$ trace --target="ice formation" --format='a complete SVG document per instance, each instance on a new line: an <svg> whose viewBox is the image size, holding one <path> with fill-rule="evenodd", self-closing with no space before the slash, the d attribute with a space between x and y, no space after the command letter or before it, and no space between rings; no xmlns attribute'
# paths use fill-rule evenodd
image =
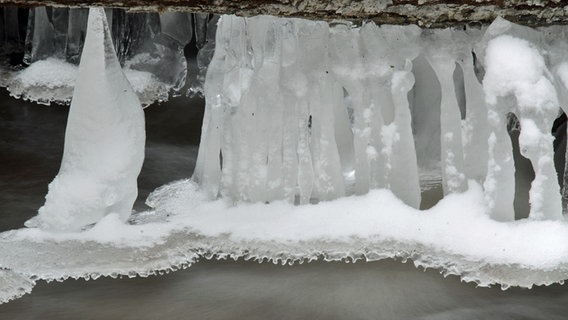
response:
<svg viewBox="0 0 568 320"><path fill-rule="evenodd" d="M567 180L566 173L559 180L554 166L552 124L568 101L568 43L563 26L534 30L497 19L491 26L478 29L423 30L415 26L379 26L368 22L358 27L346 22L332 23L262 16L246 18L226 15L219 19L197 14L193 16L198 48L197 79L206 71L204 91L206 106L199 153L193 178L159 187L146 201L152 210L134 215L126 225L122 223L130 213L136 177L143 157L143 124L139 105L132 109L135 100L111 47L109 30L94 32L91 20L73 100L61 173L51 185L45 206L37 216L43 229L31 228L0 234L0 267L15 272L14 276L37 275L45 279L146 274L189 265L201 257L241 257L287 263L323 258L327 260L355 259L412 258L418 266L435 267L481 285L526 286L566 280L568 269L568 227L562 214L568 194L558 183ZM139 16L113 30L112 37L127 39L118 49L119 58L134 52L123 66L136 65L165 80L159 61L149 63L152 50L179 50L189 39L188 17L181 14ZM515 188L513 146L506 124L518 118L520 151L531 161L536 176L530 187L530 218L514 222ZM420 210L422 177L433 172L440 175L444 198L429 210ZM148 47L143 42L154 29L158 20L163 38ZM48 230L79 230L87 224L96 224L85 232L54 234ZM76 218L68 221L59 205L71 206ZM34 24L45 24L45 13L40 10L33 15ZM80 249L86 246L100 253L95 261ZM43 263L28 263L39 247ZM91 11L103 24L105 13L100 9ZM85 99L98 106L79 111ZM118 12L107 11L114 21L123 21ZM71 250L75 255L62 262L60 257ZM101 101L83 93L100 92ZM178 71L179 61L167 59ZM106 86L91 83L98 77ZM92 138L104 138L85 147ZM109 63L103 73L102 59ZM39 43L34 54L41 55ZM79 122L91 130L80 129Z"/></svg>
<svg viewBox="0 0 568 320"><path fill-rule="evenodd" d="M49 187L45 205L40 209L37 217L27 222L28 226L38 226L43 229L55 231L79 231L85 226L95 223L108 214L117 214L122 221L126 221L131 214L132 206L137 196L137 177L140 171L144 157L145 131L144 126L144 115L139 101L123 72L115 53L103 9L90 9L87 33L78 76L70 109L66 131L64 152L60 171Z"/></svg>
<svg viewBox="0 0 568 320"><path fill-rule="evenodd" d="M418 207L420 201L418 175L407 96L414 80L411 71L411 60L417 56L418 49L407 46L419 37L419 29L390 26L380 28L373 24L366 24L357 30L345 25L330 29L328 23L258 17L247 20L235 17L223 17L218 26L215 54L209 67L205 89L207 105L200 151L194 177L214 199L219 194L236 200L267 201L283 199L304 204L309 202L334 199L349 194L363 194L371 188L389 188L409 205ZM345 105L346 95L352 103Z"/></svg>
<svg viewBox="0 0 568 320"><path fill-rule="evenodd" d="M530 192L531 219L562 219L559 187L554 169L551 128L560 108L552 73L547 69L544 56L547 42L539 31L514 25L502 19L496 20L484 33L473 30L421 30L415 27L377 26L369 22L356 29L345 23L331 27L325 23L263 17L245 18L225 16L219 21L215 54L211 63L205 88L207 103L200 153L193 179L213 198L220 196L238 201L267 202L279 199L302 203L333 199L349 194L362 194L373 188L388 188L409 206L419 207L418 168L414 139L421 139L420 133L412 134L410 109L407 95L414 88L413 61L423 58L433 71L440 86L440 168L444 194L466 191L468 178L483 183L489 212L495 220L514 221L514 167L511 142L506 127L508 116L513 113L519 120L521 153L533 163L536 173ZM483 86L477 81L475 63L484 66Z"/></svg>
<svg viewBox="0 0 568 320"><path fill-rule="evenodd" d="M24 53L23 62L30 67L22 71L9 72L3 80L13 96L43 103L55 102L66 103L70 101L75 79L68 70L73 66L78 65L83 47L87 24L87 9L78 9L39 7L29 9L26 33L15 36L9 33L2 39L5 47L5 54ZM111 34L119 60L126 70L137 75L129 78L138 84L137 93L145 106L155 101L166 101L171 94L180 94L185 84L188 67L184 55L184 48L191 40L194 34L192 14L168 12L160 13L130 13L116 9L105 9ZM4 19L3 26L6 30L17 30L25 22L19 21L24 18L23 9L2 8L8 19ZM59 80L68 80L55 88L45 78L54 77ZM46 73L46 67L54 69L63 64L69 64L65 69L54 73ZM35 78L39 81L32 82L28 79ZM51 95L46 94L46 90L53 91ZM193 83L195 87L201 83Z"/></svg>

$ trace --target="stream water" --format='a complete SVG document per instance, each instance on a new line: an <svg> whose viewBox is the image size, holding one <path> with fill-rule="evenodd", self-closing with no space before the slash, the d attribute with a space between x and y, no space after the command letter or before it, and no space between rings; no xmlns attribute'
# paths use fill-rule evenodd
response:
<svg viewBox="0 0 568 320"><path fill-rule="evenodd" d="M568 312L568 287L559 285L526 289L476 288L474 284L461 283L457 277L444 278L435 270L418 270L412 264L389 260L369 263L330 263L320 262L291 266L241 261L202 261L187 269L162 276L128 279L70 280L60 283L39 282L30 295L0 306L0 319L489 319L565 319ZM48 184L58 172L62 152L67 107L59 106L46 107L12 99L4 90L0 92L0 231L22 227L24 221L33 216L43 203ZM166 182L190 176L195 162L203 112L203 101L199 99L177 98L165 104L152 106L146 109L147 135L146 158L139 181L139 197L134 209L144 210L144 200L150 191Z"/></svg>

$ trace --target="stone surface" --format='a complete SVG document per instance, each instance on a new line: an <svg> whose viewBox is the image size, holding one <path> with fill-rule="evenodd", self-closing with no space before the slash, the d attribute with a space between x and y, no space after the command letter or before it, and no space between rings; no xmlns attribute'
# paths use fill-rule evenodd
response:
<svg viewBox="0 0 568 320"><path fill-rule="evenodd" d="M0 0L0 5L37 6L47 5L75 7L98 6L127 8L134 11L171 11L206 12L224 14L235 14L245 16L266 14L287 17L300 17L323 20L345 19L357 21L372 20L379 24L415 24L425 27L443 27L473 23L489 23L499 16L516 23L531 26L539 26L555 24L566 24L568 20L568 3L562 0L401 0L239 0L73 0Z"/></svg>

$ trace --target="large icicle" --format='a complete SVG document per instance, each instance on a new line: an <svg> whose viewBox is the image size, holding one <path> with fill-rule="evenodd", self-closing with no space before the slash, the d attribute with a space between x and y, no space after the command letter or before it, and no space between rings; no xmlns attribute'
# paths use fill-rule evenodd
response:
<svg viewBox="0 0 568 320"><path fill-rule="evenodd" d="M40 209L37 217L27 222L27 226L37 226L43 229L55 231L78 231L90 224L95 223L108 214L116 214L123 222L129 217L137 194L137 178L143 162L145 134L143 112L139 101L121 69L112 44L105 14L103 9L91 9L89 15L88 30L67 125L64 152L60 171L49 187L45 205Z"/></svg>
<svg viewBox="0 0 568 320"><path fill-rule="evenodd" d="M490 144L501 143L495 132L504 131L504 119L510 111L519 118L521 129L519 140L521 154L531 160L535 171L535 178L531 185L530 194L530 218L555 220L563 218L560 193L553 161L553 138L550 132L552 124L558 113L559 104L555 88L551 79L551 74L547 68L543 56L535 46L535 42L542 41L539 35L527 28L515 27L503 20L496 20L486 36L490 38L485 53L486 72L483 84L493 129ZM505 191L501 188L513 188L513 179L509 171L508 176L495 177L503 171L503 167L496 162L497 166L490 166L486 186L493 186L497 188L486 189L490 195L489 200L496 199ZM490 161L507 161L507 156L495 157L496 153L490 154ZM499 216L503 213L498 211L499 202L491 202L494 215ZM501 133L500 139L509 141L507 133ZM501 216L503 220L513 220L510 212L507 217ZM516 52L515 58L511 58L508 52ZM507 204L507 210L511 210L512 202ZM498 149L493 152L503 152Z"/></svg>
<svg viewBox="0 0 568 320"><path fill-rule="evenodd" d="M385 149L389 144L390 153L388 157L389 161L386 166L386 179L388 188L405 203L414 208L419 208L421 200L417 159L411 124L411 114L409 106L408 94L414 85L415 80L412 72L412 61L419 55L419 48L416 44L420 33L419 28L412 26L407 27L391 26L384 26L379 29L383 35L375 44L377 48L369 47L370 52L380 52L378 58L386 63L386 70L390 70L389 75L391 79L387 82L390 86L391 97L383 100L392 103L393 113L393 122L383 129L382 137L390 137L390 142L384 141Z"/></svg>
<svg viewBox="0 0 568 320"><path fill-rule="evenodd" d="M26 37L26 50L24 58L25 63L30 64L33 62L44 59L50 56L54 53L55 31L53 26L47 14L46 7L38 7L30 10L29 19Z"/></svg>
<svg viewBox="0 0 568 320"><path fill-rule="evenodd" d="M457 56L457 49L453 44L453 32L449 29L435 31L427 35L427 53L426 57L436 74L441 86L441 104L440 108L441 116L441 153L442 179L444 194L466 191L467 185L463 160L463 148L461 131L461 118L458 103L455 92L455 86L453 77L456 66Z"/></svg>
<svg viewBox="0 0 568 320"><path fill-rule="evenodd" d="M471 29L467 29L462 34L454 33L456 41L459 41L458 57L457 61L460 66L462 71L465 97L465 118L462 122L462 138L464 153L464 169L467 177L482 184L487 174L488 137L489 127L487 116L487 109L484 98L483 88L476 76L475 71L473 48L474 42L478 40L480 36L480 32Z"/></svg>

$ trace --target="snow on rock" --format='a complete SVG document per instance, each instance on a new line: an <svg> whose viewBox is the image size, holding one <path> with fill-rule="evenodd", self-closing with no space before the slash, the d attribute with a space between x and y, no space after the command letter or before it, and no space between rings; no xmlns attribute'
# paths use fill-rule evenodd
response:
<svg viewBox="0 0 568 320"><path fill-rule="evenodd" d="M95 223L108 214L117 214L122 222L129 218L137 193L137 177L140 171L144 157L145 130L144 125L144 115L139 101L122 71L113 47L103 9L91 9L89 14L88 31L66 129L64 153L60 170L58 174L50 185L45 204L39 211L39 215L25 224L53 231L79 231L87 225Z"/></svg>

